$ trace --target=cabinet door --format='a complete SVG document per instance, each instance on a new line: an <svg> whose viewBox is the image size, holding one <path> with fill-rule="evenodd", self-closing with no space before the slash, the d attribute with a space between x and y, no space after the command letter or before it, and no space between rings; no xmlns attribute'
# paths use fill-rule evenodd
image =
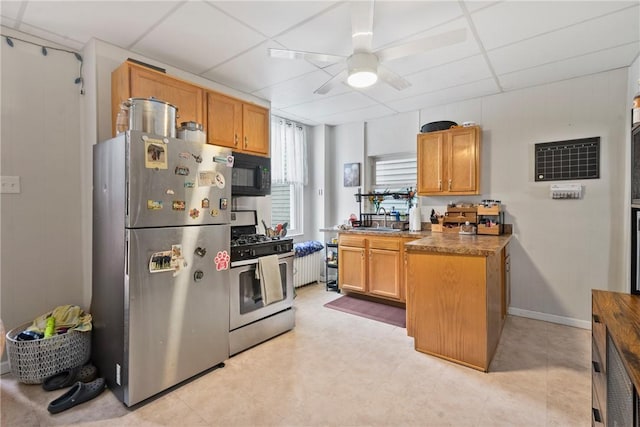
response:
<svg viewBox="0 0 640 427"><path fill-rule="evenodd" d="M362 292L366 292L366 267L365 248L361 248L339 245L339 257L340 262L339 275L339 288L343 289Z"/></svg>
<svg viewBox="0 0 640 427"><path fill-rule="evenodd" d="M257 154L265 155L269 155L269 110L258 106L247 104L243 104L243 150Z"/></svg>
<svg viewBox="0 0 640 427"><path fill-rule="evenodd" d="M368 274L369 280L369 294L401 300L401 268L402 262L400 252L398 251L378 249L373 248L369 250Z"/></svg>
<svg viewBox="0 0 640 427"><path fill-rule="evenodd" d="M446 157L447 161L447 174L446 191L458 194L478 194L478 173L479 157L478 128L471 127L450 130Z"/></svg>
<svg viewBox="0 0 640 427"><path fill-rule="evenodd" d="M159 100L165 101L177 107L177 123L192 121L203 124L203 120L202 89L196 86L155 71L137 67L132 65L130 68L130 97L137 97L146 98L153 97Z"/></svg>
<svg viewBox="0 0 640 427"><path fill-rule="evenodd" d="M418 159L418 186L417 190L419 195L430 194L437 194L443 192L443 151L445 140L445 133L428 133L426 134L419 134L418 139L417 153Z"/></svg>
<svg viewBox="0 0 640 427"><path fill-rule="evenodd" d="M229 147L235 149L241 148L240 140L242 137L242 103L238 100L213 92L207 92L207 143L215 145Z"/></svg>

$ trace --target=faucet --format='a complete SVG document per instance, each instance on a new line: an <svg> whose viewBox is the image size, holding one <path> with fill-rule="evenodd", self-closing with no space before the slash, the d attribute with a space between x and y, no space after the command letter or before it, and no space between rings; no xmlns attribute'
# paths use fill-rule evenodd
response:
<svg viewBox="0 0 640 427"><path fill-rule="evenodd" d="M377 213L375 214L379 215L381 210L385 211L384 212L383 223L383 227L387 228L386 220L387 212L385 208L381 206L380 208L379 206Z"/></svg>

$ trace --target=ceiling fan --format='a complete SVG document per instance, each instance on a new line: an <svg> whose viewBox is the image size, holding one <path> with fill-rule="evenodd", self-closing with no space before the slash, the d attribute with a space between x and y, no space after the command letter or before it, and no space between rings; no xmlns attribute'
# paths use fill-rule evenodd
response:
<svg viewBox="0 0 640 427"><path fill-rule="evenodd" d="M350 1L350 7L351 15L353 52L350 56L346 56L282 49L270 48L269 55L274 58L295 59L303 59L329 63L346 63L346 68L313 92L319 94L326 94L345 79L350 86L356 88L364 88L373 85L379 79L398 90L406 89L411 85L408 81L382 64L384 62L421 53L461 42L466 39L466 29L455 30L378 50L372 51L374 0L365 1Z"/></svg>

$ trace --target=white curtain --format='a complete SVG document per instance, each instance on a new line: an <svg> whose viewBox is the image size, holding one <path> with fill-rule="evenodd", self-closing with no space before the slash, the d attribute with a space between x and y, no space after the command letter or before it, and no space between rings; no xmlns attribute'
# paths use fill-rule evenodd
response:
<svg viewBox="0 0 640 427"><path fill-rule="evenodd" d="M272 116L271 121L271 158L272 180L273 184L287 184L306 185L308 181L306 150L306 127L291 121L276 116Z"/></svg>

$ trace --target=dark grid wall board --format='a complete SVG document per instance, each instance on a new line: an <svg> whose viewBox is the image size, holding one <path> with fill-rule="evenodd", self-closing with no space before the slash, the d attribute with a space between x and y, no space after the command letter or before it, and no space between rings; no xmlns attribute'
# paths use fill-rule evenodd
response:
<svg viewBox="0 0 640 427"><path fill-rule="evenodd" d="M580 139L542 143L535 144L535 181L550 181L584 179L598 179L600 170L600 136Z"/></svg>

